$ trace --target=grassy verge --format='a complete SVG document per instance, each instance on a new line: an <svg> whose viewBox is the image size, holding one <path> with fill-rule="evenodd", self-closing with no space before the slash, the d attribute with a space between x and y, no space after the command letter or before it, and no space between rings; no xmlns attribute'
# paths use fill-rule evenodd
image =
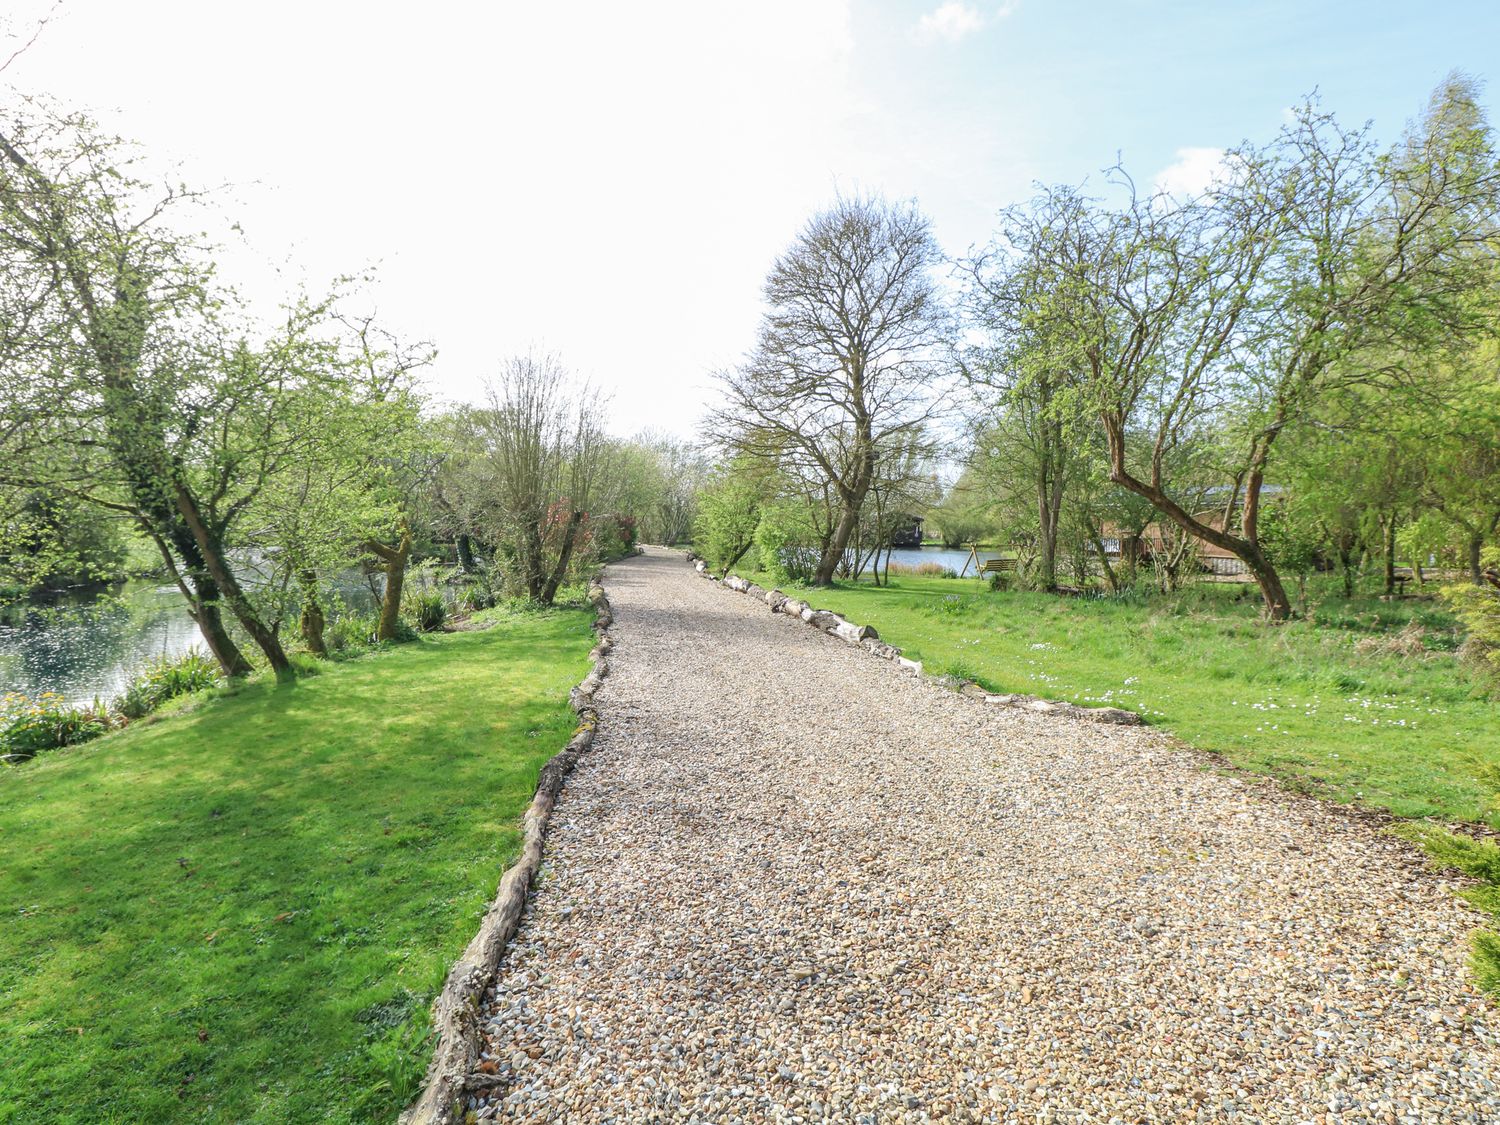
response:
<svg viewBox="0 0 1500 1125"><path fill-rule="evenodd" d="M332 1122L390 1120L414 1092L426 1065L427 1009L448 967L472 934L520 838L519 823L541 764L566 742L574 721L565 694L587 671L588 610L510 616L491 630L427 639L340 665L288 685L254 683L197 709L50 754L0 776L0 1122Z"/></svg>
<svg viewBox="0 0 1500 1125"><path fill-rule="evenodd" d="M1307 618L1275 629L1261 625L1253 588L1219 585L1193 587L1179 595L1131 600L1087 600L1020 592L990 592L980 581L901 577L885 588L853 583L808 595L813 603L874 627L933 673L965 676L996 690L1130 708L1197 747L1221 752L1235 765L1277 777L1296 788L1330 799L1389 810L1402 818L1432 816L1500 825L1483 773L1500 764L1500 706L1479 694L1453 654L1457 639L1454 620L1427 601L1323 596ZM767 585L769 576L746 574Z"/></svg>

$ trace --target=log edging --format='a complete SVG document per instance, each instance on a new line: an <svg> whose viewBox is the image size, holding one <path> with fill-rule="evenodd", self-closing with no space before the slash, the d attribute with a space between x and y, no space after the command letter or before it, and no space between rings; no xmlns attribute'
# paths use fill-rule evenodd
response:
<svg viewBox="0 0 1500 1125"><path fill-rule="evenodd" d="M523 847L517 859L505 870L478 932L452 967L432 1009L436 1043L421 1094L400 1116L400 1125L454 1125L465 1118L464 1098L478 1064L481 1038L479 1014L483 998L495 978L501 956L517 930L532 881L540 867L545 836L555 802L566 777L579 758L591 748L600 722L593 698L609 669L607 655L613 644L606 632L613 622L613 614L602 584L602 569L591 579L587 596L597 612L593 626L599 638L590 655L593 665L587 676L569 692L569 702L578 717L578 725L568 744L541 767L534 795L523 819Z"/></svg>
<svg viewBox="0 0 1500 1125"><path fill-rule="evenodd" d="M719 583L724 588L748 595L766 603L771 611L796 618L821 631L864 649L872 655L890 661L920 677L923 673L923 663L903 657L900 649L881 640L873 627L849 622L833 612L817 609L776 589L767 590L731 572L720 579L711 572L705 560L690 553L686 556L699 575ZM941 681L963 695L992 705L1010 707L1034 713L1069 717L1090 722L1117 725L1143 725L1142 717L1135 712L1116 707L1084 707L1065 701L1048 700L1037 696L1012 693L992 693L973 681L954 677L942 677Z"/></svg>

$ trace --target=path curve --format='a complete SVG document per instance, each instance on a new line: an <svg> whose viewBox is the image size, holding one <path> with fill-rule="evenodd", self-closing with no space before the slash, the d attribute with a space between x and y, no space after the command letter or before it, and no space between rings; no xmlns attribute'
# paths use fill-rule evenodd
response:
<svg viewBox="0 0 1500 1125"><path fill-rule="evenodd" d="M946 691L698 577L678 553L654 549L607 571L616 621L600 738L569 779L554 817L543 876L486 1006L486 1070L502 1083L475 1102L480 1119L587 1122L1001 1121L1492 1122L1500 1119L1500 1055L1488 1030L1493 1013L1469 983L1466 935L1477 920L1404 847L1348 819L1208 771L1152 733L996 709Z"/></svg>

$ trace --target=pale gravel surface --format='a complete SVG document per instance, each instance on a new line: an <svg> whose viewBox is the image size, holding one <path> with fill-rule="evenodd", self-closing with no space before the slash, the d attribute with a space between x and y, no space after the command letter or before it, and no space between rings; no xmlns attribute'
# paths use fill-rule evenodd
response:
<svg viewBox="0 0 1500 1125"><path fill-rule="evenodd" d="M606 584L617 617L599 739L568 780L552 824L543 876L487 1006L487 1063L506 1083L475 1101L480 1119L589 1122L980 1121L1500 1122L1492 1012L1468 979L1466 934L1477 921L1404 847L1351 820L1209 771L1153 733L1029 715L954 695L697 576L678 553L657 550L609 569Z"/></svg>

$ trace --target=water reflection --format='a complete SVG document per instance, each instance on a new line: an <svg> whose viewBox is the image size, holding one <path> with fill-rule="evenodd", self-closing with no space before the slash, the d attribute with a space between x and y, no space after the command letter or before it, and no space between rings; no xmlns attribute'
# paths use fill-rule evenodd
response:
<svg viewBox="0 0 1500 1125"><path fill-rule="evenodd" d="M106 590L84 589L53 593L0 610L0 693L17 692L33 696L44 691L57 692L73 703L88 703L97 697L106 702L121 692L141 666L154 658L176 658L195 646L208 651L177 587L148 581L133 581ZM373 609L377 597L358 571L350 571L337 582L337 608L366 613Z"/></svg>
<svg viewBox="0 0 1500 1125"><path fill-rule="evenodd" d="M202 638L175 586L133 581L109 591L66 591L0 610L0 693L18 691L32 696L43 691L56 691L72 702L87 703L97 696L105 701L122 691L137 668L154 657L177 657L196 644L202 647Z"/></svg>

